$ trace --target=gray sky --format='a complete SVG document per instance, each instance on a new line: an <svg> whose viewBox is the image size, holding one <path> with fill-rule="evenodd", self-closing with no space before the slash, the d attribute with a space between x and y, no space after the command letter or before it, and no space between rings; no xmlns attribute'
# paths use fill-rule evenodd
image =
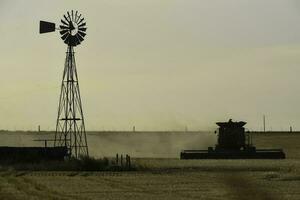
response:
<svg viewBox="0 0 300 200"><path fill-rule="evenodd" d="M39 20L46 20L58 23L67 10L79 10L86 19L88 28L86 40L75 50L87 130L129 130L134 124L137 130L183 130L186 125L193 130L214 128L214 122L231 119L247 121L249 129L262 129L262 114L267 115L267 129L288 129L290 125L300 129L300 32L300 2L295 0L125 0L72 1L10 0L0 0L1 34L0 57L0 129L35 129L39 123L43 129L54 129L55 125L66 47L57 32L40 35L38 31Z"/></svg>

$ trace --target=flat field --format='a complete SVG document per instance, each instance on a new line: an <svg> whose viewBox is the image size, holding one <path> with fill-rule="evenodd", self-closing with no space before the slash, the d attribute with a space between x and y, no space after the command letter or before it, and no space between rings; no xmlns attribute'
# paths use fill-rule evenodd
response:
<svg viewBox="0 0 300 200"><path fill-rule="evenodd" d="M137 171L125 172L92 172L28 171L2 170L0 173L0 199L118 199L162 199L166 200L170 199L276 199L300 199L300 134L292 133L272 133L268 134L254 134L254 144L259 148L283 148L287 155L287 159L283 160L180 160L177 158L136 158L132 161L141 168ZM115 142L112 137L111 142Z"/></svg>

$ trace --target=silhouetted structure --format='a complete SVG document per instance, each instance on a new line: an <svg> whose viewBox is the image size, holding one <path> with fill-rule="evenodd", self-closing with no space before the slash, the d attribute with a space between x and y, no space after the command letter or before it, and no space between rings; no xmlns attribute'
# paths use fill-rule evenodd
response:
<svg viewBox="0 0 300 200"><path fill-rule="evenodd" d="M282 149L256 149L256 147L252 145L252 140L249 133L246 133L244 126L247 123L242 121L238 122L233 122L231 119L227 122L221 122L215 123L219 126L218 133L218 142L214 148L209 146L208 150L183 150L180 155L181 159L282 159L286 157Z"/></svg>
<svg viewBox="0 0 300 200"><path fill-rule="evenodd" d="M84 119L84 118L79 87L78 77L76 67L74 51L73 47L79 45L83 41L86 34L86 24L82 15L72 11L67 13L61 21L62 24L59 27L61 38L68 47L67 48L65 64L63 74L63 78L61 86L61 92L60 96L57 120L54 147L68 147L68 154L77 158L80 156L88 156L88 150ZM40 33L52 32L55 31L55 24L50 22L40 21Z"/></svg>
<svg viewBox="0 0 300 200"><path fill-rule="evenodd" d="M63 147L50 147L46 148L42 147L0 147L0 162L12 163L27 162L31 162L50 161L50 160L63 161L65 157L66 155L67 157L67 148Z"/></svg>

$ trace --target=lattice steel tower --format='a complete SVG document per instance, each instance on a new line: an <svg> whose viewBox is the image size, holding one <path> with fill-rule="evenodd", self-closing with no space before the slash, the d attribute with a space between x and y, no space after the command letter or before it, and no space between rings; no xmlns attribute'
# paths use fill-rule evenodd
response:
<svg viewBox="0 0 300 200"><path fill-rule="evenodd" d="M50 22L40 21L40 33L52 32L56 29L60 30L61 38L68 47L67 48L65 64L63 74L63 78L61 86L61 91L60 95L58 113L56 127L54 146L67 146L69 153L69 155L78 158L81 156L88 156L88 148L85 127L84 118L79 87L78 77L76 68L74 47L78 45L83 41L86 34L86 24L81 16L76 10L75 14L72 9L71 14L67 11L67 15L63 15L64 19L60 19L62 24L57 28L55 28L55 24Z"/></svg>

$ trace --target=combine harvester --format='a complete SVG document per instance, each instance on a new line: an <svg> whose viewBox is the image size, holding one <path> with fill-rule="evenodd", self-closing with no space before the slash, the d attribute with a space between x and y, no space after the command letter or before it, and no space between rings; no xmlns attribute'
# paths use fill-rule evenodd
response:
<svg viewBox="0 0 300 200"><path fill-rule="evenodd" d="M252 140L249 134L245 132L244 125L247 123L242 121L238 122L233 122L231 119L227 122L221 122L215 123L219 126L218 131L218 142L215 147L208 147L208 150L185 150L181 151L180 158L183 159L285 159L285 154L282 149L256 149L256 147L252 145Z"/></svg>

